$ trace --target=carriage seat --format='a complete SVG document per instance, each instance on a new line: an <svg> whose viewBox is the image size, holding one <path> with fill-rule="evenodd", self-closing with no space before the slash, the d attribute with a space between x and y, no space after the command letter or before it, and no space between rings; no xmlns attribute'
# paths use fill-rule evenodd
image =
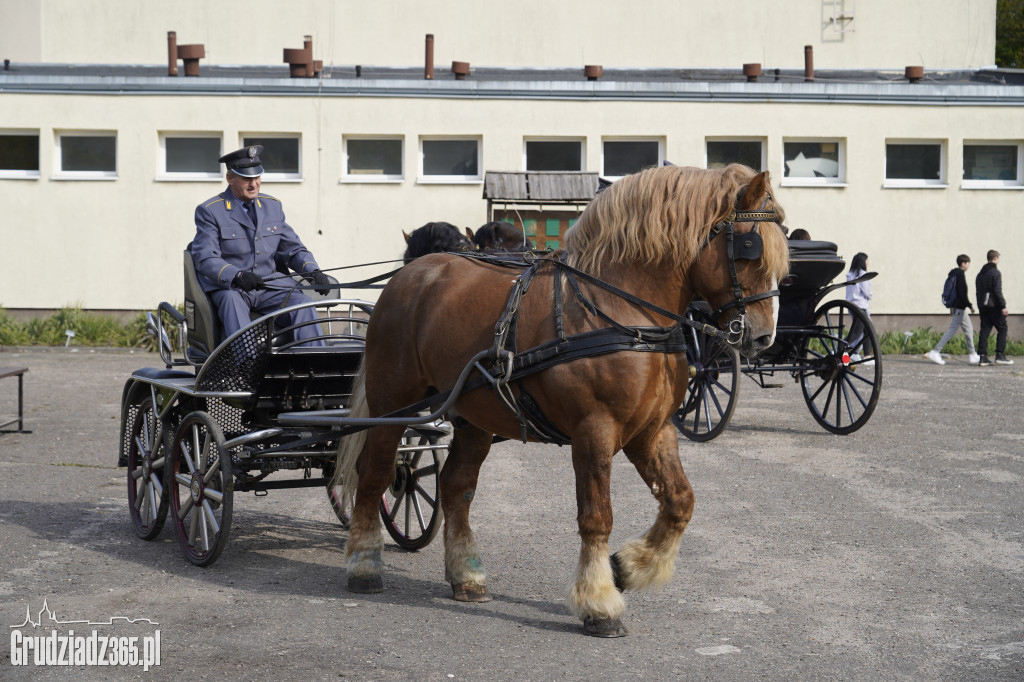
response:
<svg viewBox="0 0 1024 682"><path fill-rule="evenodd" d="M844 270L845 262L837 253L837 244L826 241L804 240L792 240L788 242L790 254L790 274L779 283L781 297L806 295L827 285Z"/></svg>
<svg viewBox="0 0 1024 682"><path fill-rule="evenodd" d="M199 356L208 357L217 346L221 335L221 326L211 301L199 282L191 252L192 242L184 250L184 302L186 322L188 326L188 351L191 355L194 349ZM197 361L202 358L193 356L192 359Z"/></svg>

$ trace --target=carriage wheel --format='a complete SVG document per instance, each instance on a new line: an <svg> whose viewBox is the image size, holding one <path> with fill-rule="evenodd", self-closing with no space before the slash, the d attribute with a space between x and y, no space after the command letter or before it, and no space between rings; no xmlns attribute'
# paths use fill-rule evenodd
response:
<svg viewBox="0 0 1024 682"><path fill-rule="evenodd" d="M842 300L827 302L815 314L814 325L821 331L804 339L800 353L807 368L799 373L801 386L806 403L814 419L824 428L833 433L843 435L851 433L864 425L873 413L879 399L883 371L878 339L870 319L861 309Z"/></svg>
<svg viewBox="0 0 1024 682"><path fill-rule="evenodd" d="M165 433L165 426L158 417L152 399L148 398L142 402L137 411L131 428L129 447L127 455L127 480L129 509L136 535L145 540L152 540L158 535L164 524L169 503L164 489L164 470L169 437Z"/></svg>
<svg viewBox="0 0 1024 682"><path fill-rule="evenodd" d="M688 341L687 356L691 374L684 402L671 418L679 431L690 440L702 442L715 438L726 428L734 412L738 395L740 375L739 354L734 348L720 339L706 335L691 328Z"/></svg>
<svg viewBox="0 0 1024 682"><path fill-rule="evenodd" d="M168 470L170 509L173 515L178 540L187 559L196 566L207 566L214 562L227 544L232 512L233 472L229 455L224 448L224 437L220 428L207 412L197 411L187 415L177 430L173 443Z"/></svg>
<svg viewBox="0 0 1024 682"><path fill-rule="evenodd" d="M403 437L395 459L395 479L385 492L380 503L380 513L387 531L399 546L410 551L420 549L428 545L436 534L440 525L439 482L440 474L448 444L439 441L438 435L421 433L410 427Z"/></svg>
<svg viewBox="0 0 1024 682"><path fill-rule="evenodd" d="M341 501L341 486L333 486L328 482L327 491L331 506L340 522L343 530L348 530L350 526L350 510L343 508ZM330 481L333 477L333 466L323 474Z"/></svg>

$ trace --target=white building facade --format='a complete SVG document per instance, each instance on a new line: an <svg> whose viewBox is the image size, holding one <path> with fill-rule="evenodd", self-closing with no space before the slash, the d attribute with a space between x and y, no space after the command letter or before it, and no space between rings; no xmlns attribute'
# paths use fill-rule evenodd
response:
<svg viewBox="0 0 1024 682"><path fill-rule="evenodd" d="M581 170L611 178L662 161L705 167L738 159L770 171L789 226L837 243L846 259L863 250L877 272L871 311L882 329L943 324L939 292L958 253L971 255L976 273L989 249L999 249L1009 307L1024 304L1024 242L1013 218L1024 197L1024 87L994 68L995 1L809 1L775 3L652 1L626 11L613 2L515 3L514 12L472 2L247 2L241 16L237 4L189 1L167 6L115 0L0 2L0 57L11 61L0 74L0 198L7 207L0 258L0 307L35 312L71 305L104 310L138 310L181 297L181 252L194 233L193 208L225 187L218 155L256 141L272 156L262 190L282 199L289 220L325 269L401 257L402 233L434 219L475 228L487 220L482 183L485 171ZM204 44L199 77L168 76L168 31L176 31L178 44ZM297 48L310 35L314 58L324 63L316 78L289 78L281 48ZM427 33L434 35L434 79L424 79ZM456 59L472 64L466 80L455 80L448 67ZM383 267L334 273L352 280L383 271ZM910 83L903 68L923 64L925 78ZM741 67L759 63L762 75L748 83ZM588 81L583 66L604 65L602 77ZM814 78L806 80L806 45L812 49ZM542 247L549 241L539 225L531 226Z"/></svg>

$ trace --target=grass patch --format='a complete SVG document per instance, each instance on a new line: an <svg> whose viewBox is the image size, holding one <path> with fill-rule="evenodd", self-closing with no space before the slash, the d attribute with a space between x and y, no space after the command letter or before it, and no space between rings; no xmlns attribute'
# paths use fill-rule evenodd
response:
<svg viewBox="0 0 1024 682"><path fill-rule="evenodd" d="M920 327L910 332L888 331L882 334L880 338L881 353L890 355L897 354L920 355L932 350L941 338L945 330L941 332L934 330L930 327ZM952 355L966 355L968 351L963 334L959 334L951 339L944 347L942 352ZM1006 354L1015 356L1024 355L1024 342L1007 340ZM995 334L991 333L989 339L987 354L991 356L995 355ZM974 333L974 345L978 348L978 332ZM979 347L979 353L984 353Z"/></svg>
<svg viewBox="0 0 1024 682"><path fill-rule="evenodd" d="M142 311L125 323L116 317L83 311L80 306L64 307L47 318L35 318L23 323L15 320L0 306L0 346L63 346L68 342L67 330L75 333L69 345L83 347L112 347L131 348L156 351L155 339L145 331L146 315ZM173 341L178 329L173 326L167 330Z"/></svg>

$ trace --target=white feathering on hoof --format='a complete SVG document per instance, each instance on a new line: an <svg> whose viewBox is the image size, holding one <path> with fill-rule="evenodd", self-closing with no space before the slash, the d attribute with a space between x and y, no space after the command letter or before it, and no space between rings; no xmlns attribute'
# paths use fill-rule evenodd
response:
<svg viewBox="0 0 1024 682"><path fill-rule="evenodd" d="M351 510L354 506L355 496L358 480L356 464L366 442L366 429L343 438L339 447L334 474L331 484L332 488L341 485L340 502L342 510ZM352 392L348 416L352 418L364 418L369 416L365 392L365 364L362 364L352 386Z"/></svg>
<svg viewBox="0 0 1024 682"><path fill-rule="evenodd" d="M616 554L619 562L621 583L624 588L630 590L653 590L661 587L669 581L673 575L675 560L681 543L682 533L674 535L660 544L651 545L646 533L638 537L630 538Z"/></svg>

